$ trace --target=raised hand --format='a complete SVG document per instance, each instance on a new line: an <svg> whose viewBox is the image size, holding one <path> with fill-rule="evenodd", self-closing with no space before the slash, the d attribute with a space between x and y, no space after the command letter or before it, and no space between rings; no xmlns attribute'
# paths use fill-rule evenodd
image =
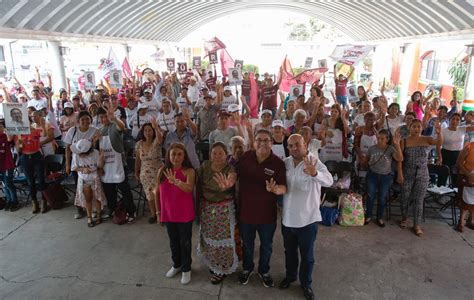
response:
<svg viewBox="0 0 474 300"><path fill-rule="evenodd" d="M241 117L239 113L240 112L235 112L232 114L236 123L236 124L240 124L241 122Z"/></svg>
<svg viewBox="0 0 474 300"><path fill-rule="evenodd" d="M308 156L305 156L304 159L304 170L303 168L304 173L305 173L311 176L315 176L317 173L317 167L316 169L317 160Z"/></svg>
<svg viewBox="0 0 474 300"><path fill-rule="evenodd" d="M269 192L276 194L277 190L277 185L273 178L271 178L270 181L266 180L266 190Z"/></svg>
<svg viewBox="0 0 474 300"><path fill-rule="evenodd" d="M439 120L437 120L434 125L435 132L438 136L441 132L441 124Z"/></svg>
<svg viewBox="0 0 474 300"><path fill-rule="evenodd" d="M226 190L230 188L234 185L234 183L231 178L230 174L227 174L227 175L220 172L214 174L213 178L216 182L221 190Z"/></svg>
<svg viewBox="0 0 474 300"><path fill-rule="evenodd" d="M393 136L393 137L392 141L394 145L399 145L400 143L401 137L399 128L398 127Z"/></svg>
<svg viewBox="0 0 474 300"><path fill-rule="evenodd" d="M175 185L177 184L179 180L177 179L176 179L174 171L171 169L165 169L164 172L165 177L167 178L169 182Z"/></svg>

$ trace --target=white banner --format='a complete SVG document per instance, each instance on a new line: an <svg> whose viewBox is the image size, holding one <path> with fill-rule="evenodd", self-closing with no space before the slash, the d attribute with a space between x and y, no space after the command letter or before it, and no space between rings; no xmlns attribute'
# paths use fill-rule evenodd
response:
<svg viewBox="0 0 474 300"><path fill-rule="evenodd" d="M337 46L330 57L336 61L344 64L351 65L355 65L367 56L374 46L347 45L346 45L340 45L342 46Z"/></svg>

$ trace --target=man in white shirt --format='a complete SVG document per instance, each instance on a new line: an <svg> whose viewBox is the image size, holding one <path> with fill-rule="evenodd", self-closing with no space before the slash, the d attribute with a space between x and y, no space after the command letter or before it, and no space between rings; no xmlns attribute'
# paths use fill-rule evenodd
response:
<svg viewBox="0 0 474 300"><path fill-rule="evenodd" d="M146 89L144 90L144 94L145 95L140 98L140 102L146 104L148 107L148 113L152 116L156 118L158 117L158 114L161 108L161 104L156 100L152 98L153 89Z"/></svg>
<svg viewBox="0 0 474 300"><path fill-rule="evenodd" d="M333 179L331 175L324 164L307 151L307 146L302 136L298 134L292 134L288 140L288 146L291 156L284 159L286 168L287 184L287 192L284 196L283 201L282 226L282 234L284 239L286 275L280 285L280 289L287 289L292 282L296 281L298 272L298 247L301 255L299 278L306 299L314 299L314 294L311 287L312 279L312 273L314 265L314 244L317 234L317 222L321 221L320 206L321 186L328 187L333 184Z"/></svg>

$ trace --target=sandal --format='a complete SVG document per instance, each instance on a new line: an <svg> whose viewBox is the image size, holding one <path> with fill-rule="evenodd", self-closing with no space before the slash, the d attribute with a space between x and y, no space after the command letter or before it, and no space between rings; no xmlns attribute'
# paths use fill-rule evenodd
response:
<svg viewBox="0 0 474 300"><path fill-rule="evenodd" d="M225 275L223 275L213 274L211 277L211 283L215 285L220 284L223 280L225 277Z"/></svg>
<svg viewBox="0 0 474 300"><path fill-rule="evenodd" d="M88 222L87 223L89 228L91 228L95 226L95 223L93 219L92 218L88 218Z"/></svg>
<svg viewBox="0 0 474 300"><path fill-rule="evenodd" d="M371 218L366 218L364 222L364 225L368 225L371 221Z"/></svg>
<svg viewBox="0 0 474 300"><path fill-rule="evenodd" d="M400 228L404 229L407 228L408 222L407 220L401 220L399 224Z"/></svg>
<svg viewBox="0 0 474 300"><path fill-rule="evenodd" d="M100 217L95 220L95 225L98 225L102 223L102 218Z"/></svg>
<svg viewBox="0 0 474 300"><path fill-rule="evenodd" d="M383 228L384 226L385 228L385 224L383 220L383 219L377 219L377 222L378 226Z"/></svg>
<svg viewBox="0 0 474 300"><path fill-rule="evenodd" d="M424 234L423 233L422 229L418 226L416 226L415 228L414 226L414 231L417 236L420 237Z"/></svg>

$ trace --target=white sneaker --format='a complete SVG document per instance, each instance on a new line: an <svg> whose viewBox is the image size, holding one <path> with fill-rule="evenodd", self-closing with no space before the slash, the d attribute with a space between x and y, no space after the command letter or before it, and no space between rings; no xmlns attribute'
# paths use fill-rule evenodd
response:
<svg viewBox="0 0 474 300"><path fill-rule="evenodd" d="M180 272L180 269L179 268L175 268L172 266L168 271L165 276L168 278L172 278L173 277Z"/></svg>
<svg viewBox="0 0 474 300"><path fill-rule="evenodd" d="M191 280L191 271L187 271L189 272L184 272L182 273L181 284L185 285L189 283Z"/></svg>

